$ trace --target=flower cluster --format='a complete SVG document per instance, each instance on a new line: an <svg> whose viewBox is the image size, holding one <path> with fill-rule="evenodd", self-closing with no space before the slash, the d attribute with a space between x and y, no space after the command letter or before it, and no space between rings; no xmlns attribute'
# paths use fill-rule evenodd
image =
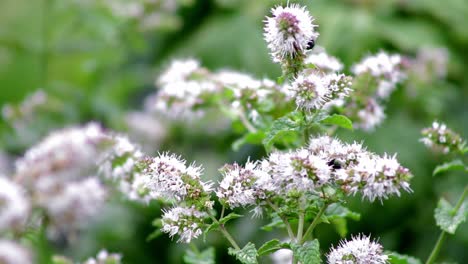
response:
<svg viewBox="0 0 468 264"><path fill-rule="evenodd" d="M333 73L325 75L316 71L304 71L293 81L291 88L298 108L309 110L320 109L324 104L333 100L337 100L342 99L350 93L351 89L351 78L343 74L339 74Z"/></svg>
<svg viewBox="0 0 468 264"><path fill-rule="evenodd" d="M279 6L271 10L272 16L265 19L264 36L272 57L274 61L288 67L292 64L302 63L304 59L306 50L312 47L319 34L314 30L317 26L313 24L314 19L305 8L295 4L292 4L285 7Z"/></svg>
<svg viewBox="0 0 468 264"><path fill-rule="evenodd" d="M384 264L388 263L388 255L384 254L382 246L376 242L371 240L369 236L359 235L354 237L349 241L341 241L339 245L331 250L327 257L328 264Z"/></svg>
<svg viewBox="0 0 468 264"><path fill-rule="evenodd" d="M234 207L259 204L261 199L276 197L280 199L299 193L320 194L324 185L333 186L342 189L345 193L352 194L359 193L370 201L386 199L390 195L400 195L400 189L411 191L408 182L412 176L408 169L401 166L395 158L386 155L382 157L365 150L359 143L345 144L338 140L325 136L311 139L307 147L288 152L274 152L267 158L261 161L259 166L254 163L247 163L244 169L235 164L227 169L217 194L219 199Z"/></svg>
<svg viewBox="0 0 468 264"><path fill-rule="evenodd" d="M231 208L242 207L256 204L257 200L266 198L266 185L270 183L271 178L266 172L261 169L258 163L248 161L244 167L239 166L238 164L226 165L220 170L223 175L223 179L220 183L216 193L221 203L228 205Z"/></svg>
<svg viewBox="0 0 468 264"><path fill-rule="evenodd" d="M103 147L109 138L97 124L92 123L81 127L74 127L61 130L52 133L41 142L29 149L16 163L16 169L15 180L25 186L30 194L33 205L45 209L53 225L49 231L69 232L81 227L86 220L99 210L103 203L106 192L104 185L96 178L97 168L97 161L102 153Z"/></svg>
<svg viewBox="0 0 468 264"><path fill-rule="evenodd" d="M2 239L0 242L0 263L5 264L32 264L33 260L31 254L28 249L17 243L9 240Z"/></svg>
<svg viewBox="0 0 468 264"><path fill-rule="evenodd" d="M422 132L423 137L420 141L424 143L428 147L436 151L441 152L445 154L452 152L462 151L465 147L466 143L459 135L447 127L445 124L434 121L431 127L423 129Z"/></svg>
<svg viewBox="0 0 468 264"><path fill-rule="evenodd" d="M110 253L106 250L102 250L101 249L95 258L90 258L83 263L84 264L118 264L122 263L122 255L120 254L114 253Z"/></svg>
<svg viewBox="0 0 468 264"><path fill-rule="evenodd" d="M163 198L169 200L183 201L184 200L197 201L208 198L211 187L211 183L202 182L200 177L202 172L202 168L193 164L187 166L186 161L173 154L163 153L154 158L148 158L144 161L145 165L141 177L147 179L145 186L150 196L154 198Z"/></svg>
<svg viewBox="0 0 468 264"><path fill-rule="evenodd" d="M166 233L171 237L175 236L177 233L180 237L178 242L190 243L191 240L197 238L202 234L202 230L204 223L204 219L208 217L207 213L200 211L193 206L191 207L186 207L178 206L164 212L162 219L162 224L163 226L161 230Z"/></svg>
<svg viewBox="0 0 468 264"><path fill-rule="evenodd" d="M0 176L0 231L7 230L17 230L22 228L26 221L30 212L30 205L28 197L26 197L25 191L21 189L21 187L4 176Z"/></svg>

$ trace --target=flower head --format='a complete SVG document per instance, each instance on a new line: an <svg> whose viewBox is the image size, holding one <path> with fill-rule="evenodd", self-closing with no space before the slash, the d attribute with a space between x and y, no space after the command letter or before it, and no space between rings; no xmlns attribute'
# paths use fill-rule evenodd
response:
<svg viewBox="0 0 468 264"><path fill-rule="evenodd" d="M328 264L384 264L388 263L388 256L383 253L383 247L375 241L371 241L370 237L359 235L354 237L349 241L341 241L337 247L332 249L330 253L327 256Z"/></svg>
<svg viewBox="0 0 468 264"><path fill-rule="evenodd" d="M25 191L21 189L21 187L5 177L0 176L0 231L2 230L15 229L20 228L25 224L30 211L30 203L26 196Z"/></svg>
<svg viewBox="0 0 468 264"><path fill-rule="evenodd" d="M293 4L285 7L279 6L272 9L272 16L266 18L264 32L265 30L264 36L271 54L275 62L283 62L284 60L293 58L303 55L311 41L315 41L319 34L315 30L316 25L312 23L314 19L305 8L295 4Z"/></svg>
<svg viewBox="0 0 468 264"><path fill-rule="evenodd" d="M241 207L251 205L255 205L259 199L264 199L268 190L266 189L270 176L259 167L257 163L248 161L244 168L237 164L229 165L225 165L221 170L224 177L219 186L216 193L221 202L226 203L231 208Z"/></svg>
<svg viewBox="0 0 468 264"><path fill-rule="evenodd" d="M200 177L202 172L202 168L193 164L187 166L186 161L175 155L166 153L163 153L154 158L150 158L145 161L145 168L142 173L142 177L147 178L144 182L148 191L152 197L157 198L174 199L178 201L187 200L195 202L208 198L211 191L211 183L202 182Z"/></svg>
<svg viewBox="0 0 468 264"><path fill-rule="evenodd" d="M330 73L335 72L340 72L343 68L343 64L336 58L332 56L331 56L325 52L320 52L318 53L312 53L307 56L305 60L305 64L311 64L323 71L330 72Z"/></svg>
<svg viewBox="0 0 468 264"><path fill-rule="evenodd" d="M166 211L165 211L162 217L162 231L169 234L170 238L176 235L176 234L180 236L178 242L190 243L191 240L196 238L202 234L202 229L204 225L204 220L208 217L207 213L198 210L194 207L175 207L171 209Z"/></svg>
<svg viewBox="0 0 468 264"><path fill-rule="evenodd" d="M434 121L431 127L423 129L422 132L423 137L420 141L424 143L428 147L432 149L446 154L450 152L460 151L465 148L466 143L459 135L447 127L445 124Z"/></svg>

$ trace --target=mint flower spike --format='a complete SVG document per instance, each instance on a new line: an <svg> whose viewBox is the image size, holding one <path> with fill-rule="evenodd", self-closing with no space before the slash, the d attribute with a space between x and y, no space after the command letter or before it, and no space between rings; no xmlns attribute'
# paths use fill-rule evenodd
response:
<svg viewBox="0 0 468 264"><path fill-rule="evenodd" d="M4 176L0 175L0 231L9 230L9 229L16 230L23 228L26 222L30 212L30 202L24 190L20 186Z"/></svg>
<svg viewBox="0 0 468 264"><path fill-rule="evenodd" d="M320 34L314 30L318 26L313 24L314 19L306 9L304 6L300 6L296 4L292 4L285 7L279 6L276 7L271 10L272 16L265 19L264 36L274 62L286 64L290 61L298 58L303 60L306 51L311 43L315 43L315 41Z"/></svg>
<svg viewBox="0 0 468 264"><path fill-rule="evenodd" d="M327 256L327 263L330 264L384 264L388 263L388 256L383 253L383 248L380 244L376 242L371 240L369 236L361 235L353 236L352 240L347 241L343 240L340 243L337 247L332 249L330 253Z"/></svg>
<svg viewBox="0 0 468 264"><path fill-rule="evenodd" d="M165 211L162 217L162 225L161 232L168 233L170 237L174 237L177 233L180 237L177 242L190 243L194 239L198 238L203 232L202 228L204 227L204 220L209 217L207 213L197 210L194 206L188 207L179 206Z"/></svg>
<svg viewBox="0 0 468 264"><path fill-rule="evenodd" d="M163 153L154 158L147 158L143 163L144 168L141 177L143 179L141 182L146 190L153 199L157 199L161 198L169 200L184 201L189 201L195 204L203 198L210 200L209 199L209 195L212 190L212 183L201 181L202 168L193 164L187 166L186 161L173 154Z"/></svg>
<svg viewBox="0 0 468 264"><path fill-rule="evenodd" d="M456 133L447 127L444 123L440 123L434 120L431 127L423 129L421 133L424 137L419 140L423 143L428 147L437 152L441 152L447 154L453 152L463 151L467 143Z"/></svg>
<svg viewBox="0 0 468 264"><path fill-rule="evenodd" d="M3 264L31 264L33 263L32 259L32 255L30 250L15 242L1 238L0 243L0 262Z"/></svg>

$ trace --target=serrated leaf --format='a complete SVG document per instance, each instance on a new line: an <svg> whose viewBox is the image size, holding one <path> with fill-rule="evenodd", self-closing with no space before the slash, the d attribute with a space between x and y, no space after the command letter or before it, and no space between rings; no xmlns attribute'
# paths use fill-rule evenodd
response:
<svg viewBox="0 0 468 264"><path fill-rule="evenodd" d="M224 224L233 219L239 218L244 216L242 215L240 215L235 213L231 213L226 216L220 219L219 222L220 224Z"/></svg>
<svg viewBox="0 0 468 264"><path fill-rule="evenodd" d="M460 160L454 160L443 164L436 167L433 172L433 176L435 176L435 175L449 171L458 170L466 170L466 167L464 163Z"/></svg>
<svg viewBox="0 0 468 264"><path fill-rule="evenodd" d="M443 198L441 198L436 209L435 208L434 216L436 220L436 224L444 231L451 234L454 234L459 224L465 221L468 213L467 203L463 203L461 207L456 211L455 211L453 206L449 202Z"/></svg>
<svg viewBox="0 0 468 264"><path fill-rule="evenodd" d="M282 242L281 242L277 239L273 239L263 244L258 250L258 255L261 256L269 254L282 248Z"/></svg>
<svg viewBox="0 0 468 264"><path fill-rule="evenodd" d="M389 254L388 252L389 258L388 260L390 264L422 264L422 262L420 260L410 256L398 254L399 253L390 252Z"/></svg>
<svg viewBox="0 0 468 264"><path fill-rule="evenodd" d="M183 259L186 264L215 264L215 249L211 247L201 252L194 252L193 250L189 249L187 250L185 255L184 255Z"/></svg>
<svg viewBox="0 0 468 264"><path fill-rule="evenodd" d="M250 242L245 246L245 247L240 250L238 250L231 248L228 249L228 254L235 256L237 260L244 264L258 264L257 257L257 251L254 244Z"/></svg>
<svg viewBox="0 0 468 264"><path fill-rule="evenodd" d="M332 125L336 125L340 127L347 128L345 129L353 130L353 127L352 122L350 119L343 115L333 114L334 115L325 118L320 121L323 124Z"/></svg>
<svg viewBox="0 0 468 264"><path fill-rule="evenodd" d="M301 127L302 118L300 117L300 113L296 112L291 112L289 114L279 118L274 121L270 129L266 132L265 137L263 140L263 143L266 149L270 149L273 144L274 144L276 139L289 133L298 133Z"/></svg>
<svg viewBox="0 0 468 264"><path fill-rule="evenodd" d="M312 240L314 241L308 241L306 242L302 245L295 244L291 244L291 248L293 252L294 256L300 263L305 264L318 264L322 263L319 247L319 243L317 239Z"/></svg>

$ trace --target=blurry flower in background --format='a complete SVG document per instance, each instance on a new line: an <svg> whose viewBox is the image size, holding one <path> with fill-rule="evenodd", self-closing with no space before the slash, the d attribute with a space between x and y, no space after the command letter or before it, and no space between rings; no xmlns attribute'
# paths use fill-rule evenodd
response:
<svg viewBox="0 0 468 264"><path fill-rule="evenodd" d="M128 132L129 136L133 141L138 142L143 149L147 153L153 153L158 150L160 145L163 141L166 136L168 131L167 125L162 119L158 119L156 116L146 112L130 112L125 116L125 120L128 128Z"/></svg>
<svg viewBox="0 0 468 264"><path fill-rule="evenodd" d="M388 263L388 257L383 251L383 247L379 244L377 242L371 241L370 237L362 235L359 235L352 238L352 240L346 241L341 241L339 245L331 250L327 257L328 264L384 264Z"/></svg>
<svg viewBox="0 0 468 264"><path fill-rule="evenodd" d="M423 143L428 147L437 152L441 152L447 154L453 152L463 152L467 143L456 133L447 127L444 123L440 123L436 121L432 122L432 127L424 128L421 133L424 137L419 140Z"/></svg>
<svg viewBox="0 0 468 264"><path fill-rule="evenodd" d="M0 263L5 264L32 264L33 260L31 254L28 249L21 245L15 242L8 240L2 239L0 242Z"/></svg>
<svg viewBox="0 0 468 264"><path fill-rule="evenodd" d="M321 70L325 72L338 72L342 71L344 67L342 63L335 57L332 56L328 54L323 50L323 51L316 52L312 52L308 54L304 62L305 64L310 65L308 64L313 65ZM314 50L315 51L320 47L315 47Z"/></svg>
<svg viewBox="0 0 468 264"><path fill-rule="evenodd" d="M272 259L273 264L292 264L293 262L293 254L292 250L288 249L279 249L270 255L271 261Z"/></svg>
<svg viewBox="0 0 468 264"><path fill-rule="evenodd" d="M30 212L30 203L25 191L21 187L4 176L0 176L0 231L11 230L15 231L17 230L21 230L25 225Z"/></svg>
<svg viewBox="0 0 468 264"><path fill-rule="evenodd" d="M109 253L106 249L99 251L95 258L90 258L83 263L84 264L121 264L122 262L122 255L117 253Z"/></svg>

